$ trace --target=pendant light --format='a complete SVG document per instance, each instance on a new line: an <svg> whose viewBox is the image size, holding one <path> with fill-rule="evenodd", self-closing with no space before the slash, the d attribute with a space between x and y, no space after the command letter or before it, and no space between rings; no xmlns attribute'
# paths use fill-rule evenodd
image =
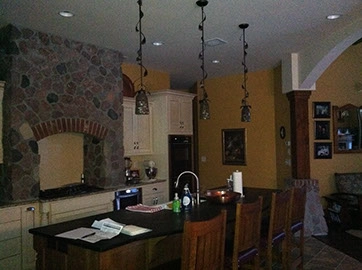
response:
<svg viewBox="0 0 362 270"><path fill-rule="evenodd" d="M146 39L142 31L142 19L144 15L142 11L142 0L138 0L137 2L139 7L139 20L137 24L135 29L139 34L139 48L137 52L137 56L136 60L139 66L140 70L140 84L139 89L136 93L136 97L135 112L136 115L148 115L149 113L149 107L147 95L145 90L145 86L143 82L143 78L147 76L148 72L146 68L144 67L143 62L143 55L142 46L146 43Z"/></svg>
<svg viewBox="0 0 362 270"><path fill-rule="evenodd" d="M199 102L200 106L200 119L201 119L205 120L210 119L209 102L208 96L205 87L205 79L207 78L207 74L205 70L205 66L204 55L205 51L204 30L204 23L206 19L206 16L204 12L204 6L208 5L208 0L200 0L195 3L201 8L201 10L202 20L198 27L199 29L202 33L201 38L201 42L202 48L200 53L199 54L199 58L202 62L201 66L202 74L202 79L200 83L200 87L202 91L202 98Z"/></svg>
<svg viewBox="0 0 362 270"><path fill-rule="evenodd" d="M243 68L243 77L242 88L244 91L244 98L242 99L241 106L241 121L244 122L250 122L251 120L251 107L248 103L247 98L249 97L249 93L247 89L247 77L248 69L246 63L246 57L247 53L246 51L248 48L248 44L245 40L245 29L248 28L249 24L245 23L239 25L239 28L241 28L243 32L242 34L243 52L242 66Z"/></svg>

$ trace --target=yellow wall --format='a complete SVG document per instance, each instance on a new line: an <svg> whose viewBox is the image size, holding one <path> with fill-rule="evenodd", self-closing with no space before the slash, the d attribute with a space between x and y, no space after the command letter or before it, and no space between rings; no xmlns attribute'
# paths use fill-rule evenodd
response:
<svg viewBox="0 0 362 270"><path fill-rule="evenodd" d="M276 188L277 173L275 156L276 156L275 130L274 79L274 75L272 70L267 70L253 73L249 73L247 84L250 93L249 102L252 107L252 119L250 123L241 122L240 117L240 110L241 100L244 94L241 88L242 75L238 75L209 79L205 80L205 85L210 101L210 106L211 120L199 120L198 127L199 136L198 140L199 146L199 161L200 169L199 173L201 185L201 189L216 187L221 186L226 184L226 180L233 171L237 170L242 171L244 186ZM238 128L246 128L246 158L247 166L236 165L222 165L222 129L236 129ZM201 161L202 156L206 157L206 162Z"/></svg>
<svg viewBox="0 0 362 270"><path fill-rule="evenodd" d="M362 43L348 48L343 54L334 61L318 80L316 86L316 91L313 91L309 102L310 108L310 143L311 177L319 180L321 195L326 195L335 192L334 177L335 172L341 173L346 172L362 172L362 154L332 154L332 159L314 159L314 121L312 113L313 102L320 101L327 101L331 102L331 106L342 106L348 103L358 106L362 106L362 92L357 92L355 85L358 82L362 83ZM333 120L331 117L331 132L333 132ZM329 141L333 140L332 136Z"/></svg>
<svg viewBox="0 0 362 270"><path fill-rule="evenodd" d="M289 101L286 95L282 93L282 86L281 82L282 72L281 66L280 66L274 70L274 81L275 109L275 128L276 154L277 178L277 185L279 188L283 188L285 179L290 178L292 174L291 169L291 145L290 138L291 140L290 115L290 106ZM281 138L280 134L280 130L281 126L285 128L285 139Z"/></svg>
<svg viewBox="0 0 362 270"><path fill-rule="evenodd" d="M148 69L148 74L144 79L144 85L146 86L146 90L151 92L153 91L169 89L170 87L170 77L168 73L156 70L154 70ZM123 63L121 66L122 69L122 73L128 76L134 84L136 92L139 85L140 71L140 70L138 65Z"/></svg>

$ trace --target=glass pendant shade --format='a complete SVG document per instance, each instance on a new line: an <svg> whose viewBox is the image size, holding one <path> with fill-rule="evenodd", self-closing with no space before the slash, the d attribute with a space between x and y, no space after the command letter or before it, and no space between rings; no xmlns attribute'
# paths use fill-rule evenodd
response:
<svg viewBox="0 0 362 270"><path fill-rule="evenodd" d="M141 89L142 90L137 91L136 95L136 99L135 114L138 115L148 115L149 113L149 108L148 99L145 90Z"/></svg>
<svg viewBox="0 0 362 270"><path fill-rule="evenodd" d="M246 104L246 102L243 102L242 106L241 107L241 121L244 122L250 122L251 120L251 106Z"/></svg>
<svg viewBox="0 0 362 270"><path fill-rule="evenodd" d="M210 119L210 115L209 106L208 100L205 98L199 101L200 105L200 119L205 120Z"/></svg>

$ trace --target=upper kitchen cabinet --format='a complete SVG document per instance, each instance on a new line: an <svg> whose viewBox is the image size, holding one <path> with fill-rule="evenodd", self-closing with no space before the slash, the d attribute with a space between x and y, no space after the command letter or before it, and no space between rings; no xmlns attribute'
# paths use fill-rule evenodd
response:
<svg viewBox="0 0 362 270"><path fill-rule="evenodd" d="M153 92L150 97L155 104L158 109L162 111L162 112L158 114L161 118L160 120L158 117L157 121L161 122L166 120L167 126L167 134L186 134L190 135L193 134L193 119L192 102L195 95L193 94L172 90L166 90L168 91Z"/></svg>
<svg viewBox="0 0 362 270"><path fill-rule="evenodd" d="M128 98L124 97L123 101L124 115L124 141L125 156L141 155L152 154L152 119L153 107L151 102L149 103L150 111L149 115L135 115L135 100L132 98Z"/></svg>

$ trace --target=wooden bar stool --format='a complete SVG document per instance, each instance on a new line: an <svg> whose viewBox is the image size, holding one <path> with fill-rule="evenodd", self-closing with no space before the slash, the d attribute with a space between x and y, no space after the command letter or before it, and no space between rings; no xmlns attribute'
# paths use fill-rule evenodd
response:
<svg viewBox="0 0 362 270"><path fill-rule="evenodd" d="M282 269L287 269L288 259L287 261L288 253L288 249L286 232L287 228L287 222L288 218L291 194L291 190L287 190L282 192L272 194L271 206L268 230L267 232L262 230L261 241L261 246L264 250L266 254L265 258L266 260L266 269L272 270L273 258L273 251L277 252L276 248L282 246Z"/></svg>
<svg viewBox="0 0 362 270"><path fill-rule="evenodd" d="M288 222L287 231L288 255L288 265L289 269L297 269L295 268L303 269L304 245L304 217L305 213L306 193L306 185L299 188L293 187L291 191L291 201L290 205ZM292 253L294 247L298 247L297 248L298 253ZM299 231L299 239L293 236Z"/></svg>
<svg viewBox="0 0 362 270"><path fill-rule="evenodd" d="M263 198L259 197L257 201L253 203L249 203L245 204L241 203L237 203L236 212L235 230L233 247L233 251L231 259L228 256L226 260L231 261L232 270L242 269L243 265L252 262L254 269L259 269L260 265L259 253L260 249L260 234L262 215ZM231 265L226 265L228 267Z"/></svg>
<svg viewBox="0 0 362 270"><path fill-rule="evenodd" d="M217 270L224 269L225 231L226 233L226 217L227 213L226 210L222 210L220 214L214 218L206 221L193 222L189 221L185 221L184 225L182 249L181 268L183 270Z"/></svg>

